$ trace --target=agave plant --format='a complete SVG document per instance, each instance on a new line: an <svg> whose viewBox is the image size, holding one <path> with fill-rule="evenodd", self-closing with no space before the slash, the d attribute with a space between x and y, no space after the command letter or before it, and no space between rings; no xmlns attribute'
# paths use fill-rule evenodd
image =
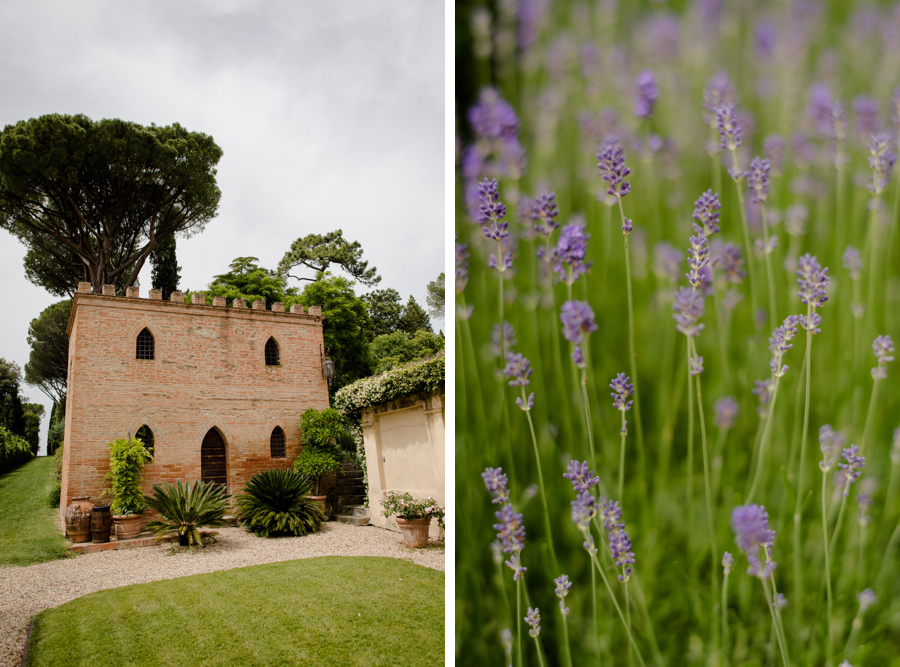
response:
<svg viewBox="0 0 900 667"><path fill-rule="evenodd" d="M274 469L255 474L246 485L243 493L237 496L235 504L237 516L247 528L263 537L282 535L304 535L319 529L325 517L320 506L309 498L312 487L310 480L304 476L287 469Z"/></svg>
<svg viewBox="0 0 900 667"><path fill-rule="evenodd" d="M223 525L228 497L223 486L212 482L199 481L184 486L179 480L176 485L165 483L153 486L154 497L145 497L146 505L159 513L163 520L150 521L146 526L157 535L157 539L172 533L178 533L180 546L190 546L201 545L200 527L217 527Z"/></svg>

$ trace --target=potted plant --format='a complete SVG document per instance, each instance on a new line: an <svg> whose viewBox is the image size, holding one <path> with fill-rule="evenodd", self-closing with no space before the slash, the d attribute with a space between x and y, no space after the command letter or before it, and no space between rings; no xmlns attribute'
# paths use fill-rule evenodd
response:
<svg viewBox="0 0 900 667"><path fill-rule="evenodd" d="M382 515L387 518L395 514L397 524L408 548L419 548L427 546L429 528L432 519L437 519L439 527L443 530L445 512L444 507L440 506L434 498L417 499L408 493L399 494L393 491L384 493L382 500Z"/></svg>
<svg viewBox="0 0 900 667"><path fill-rule="evenodd" d="M294 470L311 480L315 480L315 495L308 496L313 500L318 502L324 513L326 496L319 494L320 479L326 474L337 471L341 464L340 460L333 452L311 445L307 445L294 461Z"/></svg>
<svg viewBox="0 0 900 667"><path fill-rule="evenodd" d="M141 472L144 464L152 458L140 439L133 438L114 440L108 444L110 451L110 468L105 478L111 486L103 492L113 497L111 508L117 539L121 540L135 537L140 533L142 513L146 505L141 489Z"/></svg>

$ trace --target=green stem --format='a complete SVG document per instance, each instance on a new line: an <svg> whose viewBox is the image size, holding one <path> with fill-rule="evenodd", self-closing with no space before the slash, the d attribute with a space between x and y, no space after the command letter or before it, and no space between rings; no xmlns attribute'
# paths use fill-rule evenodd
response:
<svg viewBox="0 0 900 667"><path fill-rule="evenodd" d="M867 412L862 438L859 447L859 454L860 456L864 455L865 447L867 443L874 411L873 409L875 404L879 382L876 378L873 383L873 389L870 397L870 401Z"/></svg>
<svg viewBox="0 0 900 667"><path fill-rule="evenodd" d="M522 629L521 627L523 619L521 612L521 597L522 577L518 577L516 586L517 592L516 628L517 632L517 649L518 659L517 663L519 667L523 667Z"/></svg>
<svg viewBox="0 0 900 667"><path fill-rule="evenodd" d="M563 654L566 667L572 667L572 662L570 644L567 623L567 614L562 613L562 622L564 639L563 648Z"/></svg>
<svg viewBox="0 0 900 667"><path fill-rule="evenodd" d="M625 410L621 410L622 425L620 433L621 437L619 470L618 483L618 497L621 503L624 501L623 491L624 483L624 467L625 445L627 433L626 430Z"/></svg>
<svg viewBox="0 0 900 667"><path fill-rule="evenodd" d="M756 469L750 489L747 495L747 503L751 502L758 484L764 464L764 455L771 431L771 426L773 419L780 377L776 377L771 401L766 419L765 425L761 439Z"/></svg>
<svg viewBox="0 0 900 667"><path fill-rule="evenodd" d="M760 204L763 225L764 239L764 254L766 266L769 304L769 315L770 329L774 330L776 326L776 300L774 278L771 261L771 253L769 247L769 233L767 219L766 208L764 204Z"/></svg>
<svg viewBox="0 0 900 667"><path fill-rule="evenodd" d="M734 180L739 200L739 208L741 217L743 234L749 278L751 297L751 309L752 307L751 319L754 329L756 328L756 314L758 307L758 303L756 291L757 280L755 272L755 266L750 239L745 207L745 202L741 185L739 180ZM733 163L735 172L740 172L736 150L732 150Z"/></svg>
<svg viewBox="0 0 900 667"><path fill-rule="evenodd" d="M626 614L627 626L630 632L632 624L631 623L631 619L630 602L628 588L628 581L623 582L625 597L625 606ZM628 658L629 666L632 662L632 649L629 643Z"/></svg>
<svg viewBox="0 0 900 667"><path fill-rule="evenodd" d="M803 490L803 480L807 434L808 432L811 379L811 345L813 333L807 329L805 358L806 370L806 392L802 433L797 479L797 493L793 521L793 564L795 588L794 602L795 618L795 630L799 630L801 625L803 602L803 567L801 555L801 523ZM807 322L811 327L812 305L807 303Z"/></svg>
<svg viewBox="0 0 900 667"><path fill-rule="evenodd" d="M728 637L727 608L727 597L728 571L726 571L724 575L722 594L722 603L721 607L722 619L721 618L723 639L721 648L721 652L725 665L729 664L729 641Z"/></svg>
<svg viewBox="0 0 900 667"><path fill-rule="evenodd" d="M768 580L760 576L760 580L764 589L764 593L769 608L783 660L785 667L789 667L790 664L787 655L786 647L779 628L777 613L774 607L773 596L768 585Z"/></svg>
<svg viewBox="0 0 900 667"><path fill-rule="evenodd" d="M537 650L537 653L540 667L544 667L544 665L541 647L537 636L535 636L534 639Z"/></svg>
<svg viewBox="0 0 900 667"><path fill-rule="evenodd" d="M550 518L545 487L537 441L530 410L524 410L527 418L530 430L538 472L539 484L545 520L545 526L554 572L559 570L552 534ZM525 389L523 385L521 389L523 401L527 407L527 399L525 395Z"/></svg>
<svg viewBox="0 0 900 667"><path fill-rule="evenodd" d="M842 527L842 519L845 509L846 503L846 499L848 496L847 489L845 486L845 493L842 494L838 515L834 531L829 547L829 554L832 555L836 546L836 543ZM849 480L844 482L849 485Z"/></svg>
<svg viewBox="0 0 900 667"><path fill-rule="evenodd" d="M833 594L832 590L830 568L830 556L828 546L828 529L826 499L827 471L824 471L822 478L822 491L821 496L822 512L823 535L825 562L826 602L826 619L828 635L828 641L826 647L826 665L829 667L833 664L833 643L834 645L832 624Z"/></svg>
<svg viewBox="0 0 900 667"><path fill-rule="evenodd" d="M597 470L595 454L595 445L592 427L592 423L589 406L589 400L587 390L587 375L584 371L580 386L584 411L588 434L591 455L592 469Z"/></svg>
<svg viewBox="0 0 900 667"><path fill-rule="evenodd" d="M624 243L626 263L626 275L628 302L629 342L629 349L631 380L634 387L634 404L636 428L636 437L638 453L641 469L643 469L644 462L643 432L640 405L640 392L638 384L636 361L634 312L633 303L632 276L628 235L624 234ZM621 197L616 197L624 226L626 220L622 203Z"/></svg>
<svg viewBox="0 0 900 667"><path fill-rule="evenodd" d="M688 530L688 535L689 543L693 530L693 455L694 433L693 385L691 379L690 369L691 347L691 341L690 337L686 337L687 349L687 378L689 407L688 420L687 478Z"/></svg>
<svg viewBox="0 0 900 667"><path fill-rule="evenodd" d="M594 631L596 632L599 639L599 633L600 633L598 612L597 606L596 581L596 574L593 568L591 568L591 584L592 602L593 624ZM601 662L601 651L598 639L597 644L597 648L598 666Z"/></svg>
<svg viewBox="0 0 900 667"><path fill-rule="evenodd" d="M867 319L869 323L869 333L880 327L876 319L875 304L875 291L878 274L878 230L877 211L880 199L877 195L872 199L870 215L869 242L869 278L867 306Z"/></svg>

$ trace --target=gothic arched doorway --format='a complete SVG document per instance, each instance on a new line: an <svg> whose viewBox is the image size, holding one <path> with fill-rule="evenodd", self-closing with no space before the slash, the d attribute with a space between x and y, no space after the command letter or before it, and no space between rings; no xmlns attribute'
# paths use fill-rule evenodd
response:
<svg viewBox="0 0 900 667"><path fill-rule="evenodd" d="M201 447L201 479L205 482L213 482L227 486L227 476L225 444L221 435L216 429L212 427L204 437Z"/></svg>

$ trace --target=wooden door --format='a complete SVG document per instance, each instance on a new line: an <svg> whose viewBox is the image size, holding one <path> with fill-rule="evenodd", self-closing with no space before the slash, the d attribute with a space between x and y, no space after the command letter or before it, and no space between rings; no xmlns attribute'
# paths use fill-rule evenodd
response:
<svg viewBox="0 0 900 667"><path fill-rule="evenodd" d="M223 485L227 485L225 443L217 430L213 428L205 435L201 448L201 477L204 482L214 482Z"/></svg>

